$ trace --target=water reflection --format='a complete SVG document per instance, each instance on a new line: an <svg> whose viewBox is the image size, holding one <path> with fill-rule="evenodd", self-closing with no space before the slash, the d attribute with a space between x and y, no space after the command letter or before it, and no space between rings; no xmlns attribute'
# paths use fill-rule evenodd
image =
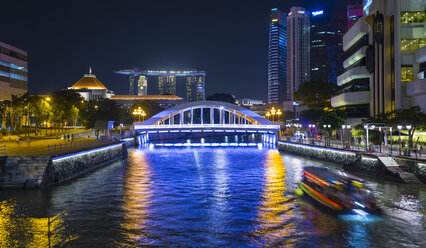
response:
<svg viewBox="0 0 426 248"><path fill-rule="evenodd" d="M30 217L17 213L21 212L17 210L18 204L13 198L5 201L0 202L0 247L61 247L65 245L69 242L77 238L77 236L66 234L64 226L63 213L53 217L37 218Z"/></svg>
<svg viewBox="0 0 426 248"><path fill-rule="evenodd" d="M122 208L124 213L123 223L121 224L122 232L124 239L119 245L131 245L135 247L139 246L139 244L143 244L147 245L153 243L150 239L149 230L147 221L149 213L149 209L151 204L152 191L151 190L152 183L151 178L151 168L145 157L146 156L143 151L139 150L130 154L130 158L128 160L128 170L124 179L125 183L123 186L123 204Z"/></svg>
<svg viewBox="0 0 426 248"><path fill-rule="evenodd" d="M296 241L294 237L296 233L296 229L293 221L295 208L294 199L293 195L286 191L286 169L281 156L279 152L275 150L269 150L266 155L266 159L264 167L264 181L262 189L260 206L258 208L258 215L256 219L256 227L254 233L257 245L285 245L285 247L293 247Z"/></svg>

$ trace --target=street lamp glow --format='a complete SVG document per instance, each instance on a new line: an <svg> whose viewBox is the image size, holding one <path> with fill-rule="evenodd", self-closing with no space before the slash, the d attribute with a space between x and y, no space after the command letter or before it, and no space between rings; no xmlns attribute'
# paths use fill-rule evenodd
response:
<svg viewBox="0 0 426 248"><path fill-rule="evenodd" d="M398 125L397 127L399 131L400 130L402 129L402 125Z"/></svg>
<svg viewBox="0 0 426 248"><path fill-rule="evenodd" d="M409 131L412 127L412 125L406 125L406 127Z"/></svg>

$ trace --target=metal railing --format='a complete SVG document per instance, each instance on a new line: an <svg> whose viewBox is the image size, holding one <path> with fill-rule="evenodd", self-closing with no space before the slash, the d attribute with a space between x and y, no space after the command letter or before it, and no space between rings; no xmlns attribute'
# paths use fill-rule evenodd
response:
<svg viewBox="0 0 426 248"><path fill-rule="evenodd" d="M73 152L77 152L83 150L85 150L102 146L106 146L106 145L118 143L120 141L114 140L99 140L96 139L92 140L86 140L67 143L61 144L48 145L47 152L48 156L56 156L68 154Z"/></svg>

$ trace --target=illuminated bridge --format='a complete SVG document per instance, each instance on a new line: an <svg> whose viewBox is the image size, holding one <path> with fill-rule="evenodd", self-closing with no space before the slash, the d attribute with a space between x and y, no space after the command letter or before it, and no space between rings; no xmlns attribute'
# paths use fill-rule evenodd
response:
<svg viewBox="0 0 426 248"><path fill-rule="evenodd" d="M214 101L200 101L198 102L191 102L179 105L161 112L141 123L135 123L135 131L138 137L140 144L153 143L162 143L174 140L185 140L185 145L205 145L224 144L233 146L261 143L267 142L275 144L280 126L276 123L268 120L257 114L245 108L229 103ZM203 142L206 140L213 140L222 137L221 142Z"/></svg>

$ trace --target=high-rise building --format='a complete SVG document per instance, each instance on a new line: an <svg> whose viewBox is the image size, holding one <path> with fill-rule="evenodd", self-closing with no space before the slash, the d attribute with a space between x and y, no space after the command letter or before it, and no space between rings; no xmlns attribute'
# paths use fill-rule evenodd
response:
<svg viewBox="0 0 426 248"><path fill-rule="evenodd" d="M425 27L426 15L425 11L426 7L424 1L408 0L377 0L373 1L365 1L363 8L363 15L347 32L343 38L343 48L346 58L343 63L345 70L337 79L338 86L345 86L331 101L333 107L345 110L352 122L358 122L363 117L374 116L397 109L403 109L418 105L426 113L426 81L424 74L426 63L426 42Z"/></svg>
<svg viewBox="0 0 426 248"><path fill-rule="evenodd" d="M148 89L147 82L147 77L144 75L139 75L138 82L138 91L137 95L148 95L147 90Z"/></svg>
<svg viewBox="0 0 426 248"><path fill-rule="evenodd" d="M191 101L201 101L205 100L205 94L204 89L205 91L204 82L204 76L188 76L187 78L186 89L187 95L186 100Z"/></svg>
<svg viewBox="0 0 426 248"><path fill-rule="evenodd" d="M358 19L362 17L363 13L363 6L361 2L357 2L356 4L350 5L347 6L347 21L348 25L347 28L349 29Z"/></svg>
<svg viewBox="0 0 426 248"><path fill-rule="evenodd" d="M286 60L287 58L287 39L286 18L286 14L276 8L271 9L270 19L269 34L269 42L268 65L268 104L281 104L287 100L287 82L286 84L287 76Z"/></svg>
<svg viewBox="0 0 426 248"><path fill-rule="evenodd" d="M342 47L342 42L343 36L346 30L346 13L343 11L338 11L318 10L311 13L310 21L311 25L310 34L311 38L310 43L310 80L317 80L321 79L328 82L336 83L337 76L341 74L343 70L343 65L344 55Z"/></svg>
<svg viewBox="0 0 426 248"><path fill-rule="evenodd" d="M176 95L176 77L174 76L160 76L158 77L159 93L161 95Z"/></svg>
<svg viewBox="0 0 426 248"><path fill-rule="evenodd" d="M0 41L0 101L11 100L12 95L21 95L27 93L28 85L28 56L27 52Z"/></svg>
<svg viewBox="0 0 426 248"><path fill-rule="evenodd" d="M283 109L292 111L296 113L296 118L302 109L298 107L297 103L293 101L293 94L303 82L310 79L310 25L309 14L303 7L292 7L287 16L287 86L285 98L288 100L284 102Z"/></svg>

